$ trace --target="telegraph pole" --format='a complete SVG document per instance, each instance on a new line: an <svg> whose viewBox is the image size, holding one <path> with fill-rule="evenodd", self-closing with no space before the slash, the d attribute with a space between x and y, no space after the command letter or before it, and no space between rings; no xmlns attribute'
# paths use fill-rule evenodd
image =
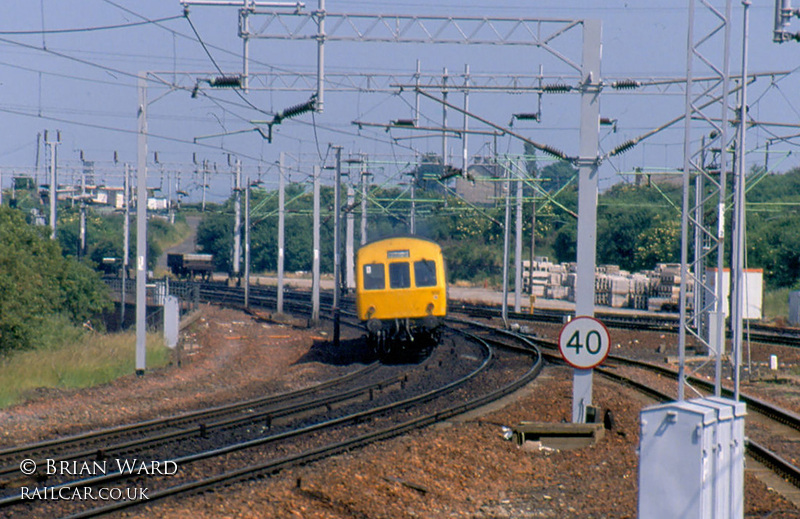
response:
<svg viewBox="0 0 800 519"><path fill-rule="evenodd" d="M237 158L234 163L235 186L234 189L234 225L233 264L233 276L239 284L240 265L241 261L241 161Z"/></svg>
<svg viewBox="0 0 800 519"><path fill-rule="evenodd" d="M447 104L446 106L448 95L447 86L447 69L446 66L443 70L442 83L442 98L444 102L442 105L442 128L447 128ZM447 132L442 130L442 175L444 175L447 162Z"/></svg>
<svg viewBox="0 0 800 519"><path fill-rule="evenodd" d="M124 163L124 178L123 199L124 209L123 232L123 247L122 270L122 285L121 292L122 296L121 313L121 325L124 326L126 305L126 288L128 275L130 230L130 164Z"/></svg>
<svg viewBox="0 0 800 519"><path fill-rule="evenodd" d="M138 80L138 142L137 159L137 245L136 300L136 375L144 376L146 364L146 286L147 232L146 228L147 198L147 117L147 93L146 78L141 73Z"/></svg>
<svg viewBox="0 0 800 519"><path fill-rule="evenodd" d="M416 184L417 178L416 172L411 175L411 180L410 193L411 197L410 220L410 234L415 236L416 232Z"/></svg>
<svg viewBox="0 0 800 519"><path fill-rule="evenodd" d="M334 323L334 346L338 348L340 339L340 289L341 285L340 281L341 277L341 227L340 223L341 189L341 158L342 146L335 146L336 156L336 162L334 194L334 271L333 308L332 308Z"/></svg>
<svg viewBox="0 0 800 519"><path fill-rule="evenodd" d="M367 179L369 174L366 170L366 159L362 163L362 169L360 177L361 187L361 209L360 230L361 232L360 243L363 247L367 242Z"/></svg>
<svg viewBox="0 0 800 519"><path fill-rule="evenodd" d="M278 224L278 249L277 268L278 272L277 289L277 307L276 309L279 314L283 313L284 280L285 232L285 177L284 164L285 156L284 152L280 152L279 161L279 201Z"/></svg>
<svg viewBox="0 0 800 519"><path fill-rule="evenodd" d="M504 168L504 180L503 185L505 209L504 224L503 259L502 278L502 318L504 327L508 328L508 306L507 302L508 294L508 263L510 235L510 168L506 165Z"/></svg>
<svg viewBox="0 0 800 519"><path fill-rule="evenodd" d="M313 173L313 247L312 274L312 320L315 324L319 321L320 303L320 170L320 166L314 166Z"/></svg>
<svg viewBox="0 0 800 519"><path fill-rule="evenodd" d="M50 211L49 220L51 231L51 239L56 240L57 212L57 147L60 143L60 130L56 132L57 138L55 142L48 139L48 130L44 131L45 144L49 147L50 172L49 179L49 205Z"/></svg>
<svg viewBox="0 0 800 519"><path fill-rule="evenodd" d="M520 164L517 164L516 185L516 207L515 230L515 293L514 306L515 312L519 313L521 309L522 281L522 233L523 229L522 214L522 196L523 190L522 173L523 169Z"/></svg>
<svg viewBox="0 0 800 519"><path fill-rule="evenodd" d="M464 103L463 126L464 132L462 135L462 177L467 178L468 160L468 131L469 118L467 114L469 110L469 89L465 88L464 93ZM469 77L470 73L469 65L466 63L464 74L464 83L465 87L469 87L470 79Z"/></svg>
<svg viewBox="0 0 800 519"><path fill-rule="evenodd" d="M245 310L249 308L250 271L250 195L251 185L249 175L246 179L245 198L245 247L244 251L245 261L244 270L245 268L244 303Z"/></svg>
<svg viewBox="0 0 800 519"><path fill-rule="evenodd" d="M346 217L346 236L345 255L346 259L345 264L345 285L349 290L355 288L354 269L354 221L353 208L355 197L355 192L353 186L348 183L347 190L347 207L348 209Z"/></svg>
<svg viewBox="0 0 800 519"><path fill-rule="evenodd" d="M205 213L206 205L206 194L208 186L208 180L207 182L208 172L208 161L206 158L203 162L202 191L202 199L201 212Z"/></svg>
<svg viewBox="0 0 800 519"><path fill-rule="evenodd" d="M83 167L81 173L81 193L79 209L80 207L80 236L78 256L80 258L85 257L86 247L86 205L85 201L86 193L86 171L89 164L84 158L83 151L81 151L81 161Z"/></svg>
<svg viewBox="0 0 800 519"><path fill-rule="evenodd" d="M746 165L745 146L747 123L747 87L749 20L750 0L744 0L742 57L741 87L740 96L738 137L735 148L736 156L736 169L734 193L734 214L732 248L732 265L730 283L731 287L731 314L732 348L734 356L734 399L738 401L740 397L740 377L742 358L743 332L743 320L745 316L745 297L746 289L744 268L745 250L746 200L745 196L746 180Z"/></svg>

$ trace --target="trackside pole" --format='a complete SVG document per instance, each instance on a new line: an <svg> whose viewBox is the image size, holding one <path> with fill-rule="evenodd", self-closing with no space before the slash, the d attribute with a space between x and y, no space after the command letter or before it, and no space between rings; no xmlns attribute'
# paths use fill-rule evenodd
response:
<svg viewBox="0 0 800 519"><path fill-rule="evenodd" d="M601 34L601 22L597 20L585 20L583 31L581 115L579 157L579 183L576 292L576 317L587 316L591 318L594 314L597 211L598 181L599 110L600 92ZM575 369L573 373L573 388L572 419L574 423L586 422L586 408L592 404L592 369Z"/></svg>
<svg viewBox="0 0 800 519"><path fill-rule="evenodd" d="M279 214L278 237L278 254L277 265L278 269L277 302L276 310L279 314L283 313L284 307L284 269L285 247L285 175L284 164L285 156L283 151L279 156Z"/></svg>
<svg viewBox="0 0 800 519"><path fill-rule="evenodd" d="M312 271L312 321L315 325L319 322L320 314L320 173L321 171L319 166L314 166L313 173L313 248Z"/></svg>
<svg viewBox="0 0 800 519"><path fill-rule="evenodd" d="M146 364L146 258L146 243L147 179L147 129L146 110L147 106L146 79L144 75L140 75L138 82L139 101L138 112L138 139L137 162L137 254L136 277L136 340L135 369L138 376L144 376Z"/></svg>

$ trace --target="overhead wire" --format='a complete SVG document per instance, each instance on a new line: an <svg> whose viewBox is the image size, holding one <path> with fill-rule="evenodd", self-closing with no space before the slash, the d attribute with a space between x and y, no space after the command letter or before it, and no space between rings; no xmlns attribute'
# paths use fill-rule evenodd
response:
<svg viewBox="0 0 800 519"><path fill-rule="evenodd" d="M142 20L151 20L145 16L115 2L111 0L101 0L104 2ZM155 26L166 31L171 33L176 36L189 40L193 42L197 42L195 38L159 23L154 23ZM239 58L241 58L241 54L212 44L206 43L207 47L226 54ZM286 72L290 70L285 69L250 58L250 62L276 70Z"/></svg>
<svg viewBox="0 0 800 519"><path fill-rule="evenodd" d="M103 65L90 61L79 58L60 52L48 49L6 38L0 37L0 42L33 50L53 55L66 60L72 61L108 72L112 72L119 75L137 79L140 77L136 74L124 71L124 70Z"/></svg>
<svg viewBox="0 0 800 519"><path fill-rule="evenodd" d="M40 35L60 34L81 33L121 29L141 26L150 24L166 22L182 18L181 14L176 16L165 17L153 20L112 25L64 29L50 29L15 31L0 31L0 35L14 36L19 35ZM46 48L45 44L42 48Z"/></svg>
<svg viewBox="0 0 800 519"><path fill-rule="evenodd" d="M62 74L32 68L17 64L1 61L0 62L0 66L4 66L15 69L55 77L80 81L90 82L94 84L101 84L124 87L135 88L134 86L122 83L105 80L101 79L85 77L79 77L74 75Z"/></svg>
<svg viewBox="0 0 800 519"><path fill-rule="evenodd" d="M77 121L50 116L31 114L27 113L0 107L0 112L26 117L48 120L65 124L114 132L133 135L138 134L137 130L128 129ZM148 132L148 138L154 138L183 144L194 145L209 148L222 150L251 160L258 161L258 158L247 154L225 148L221 146L213 146L186 140L180 138Z"/></svg>
<svg viewBox="0 0 800 519"><path fill-rule="evenodd" d="M390 139L382 139L375 135L370 137L361 133L353 133L343 130L318 124L316 118L312 113L312 120L310 123L298 120L297 122L301 124L311 124L314 129L314 137L317 149L317 154L321 157L321 152L319 140L318 129L323 129L333 133L344 135L351 135L351 136L368 138L374 141L384 143L388 143L393 146L399 144ZM141 24L152 23L169 31L176 35L183 37L189 38L189 37L175 30L159 25L159 23L163 20L179 18L181 16L177 16L168 18L155 20L148 20ZM220 98L215 101L213 101L213 97L209 95L207 98L211 99L220 109L235 116L241 120L245 120L247 119L217 104L229 102ZM109 0L102 0L109 4L137 16L141 16L128 9ZM202 40L196 30L195 32L198 40L203 46L213 63L213 59L208 48L209 47L215 48L212 46L207 46ZM247 99L243 98L247 104L248 107L256 109L263 113L269 113L258 108L248 101ZM44 44L44 37L45 33L50 34L50 32L44 30L44 15L42 19L43 28L41 32L43 39L43 47L47 47ZM82 60L64 55L69 59L74 59L79 62L86 63L85 60ZM128 76L137 77L137 76L131 74L127 74L122 71L115 71L115 73L122 73ZM403 101L410 106L410 104L404 96L399 96ZM194 31L194 26L187 16L186 17ZM430 117L423 115L426 120L433 121ZM414 150L414 148L410 146L403 146L410 150ZM45 48L38 48L34 46L35 49L49 51ZM245 107L237 104L237 107L245 108ZM221 71L221 70L215 62L215 66ZM106 68L95 64L94 66L98 66L100 68ZM108 67L108 70L114 71L114 69ZM226 50L222 49L225 52L231 52ZM242 97L238 91L236 93ZM393 149L393 155L395 152L394 147Z"/></svg>
<svg viewBox="0 0 800 519"><path fill-rule="evenodd" d="M189 24L197 39L209 59L220 74L224 76L224 73L219 65L209 50L196 28L189 15L188 9L184 9L184 17ZM272 112L266 111L258 107L248 100L238 89L233 89L236 93L245 103L258 112L268 115L274 115Z"/></svg>

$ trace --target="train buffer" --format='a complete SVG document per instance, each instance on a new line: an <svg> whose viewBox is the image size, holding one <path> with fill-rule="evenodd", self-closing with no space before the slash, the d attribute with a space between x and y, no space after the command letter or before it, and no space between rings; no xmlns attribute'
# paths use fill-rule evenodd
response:
<svg viewBox="0 0 800 519"><path fill-rule="evenodd" d="M522 448L536 448L540 447L562 450L567 450L581 448L595 444L604 437L605 431L603 423L562 423L540 422L522 422L512 428L513 434L512 438L515 443Z"/></svg>

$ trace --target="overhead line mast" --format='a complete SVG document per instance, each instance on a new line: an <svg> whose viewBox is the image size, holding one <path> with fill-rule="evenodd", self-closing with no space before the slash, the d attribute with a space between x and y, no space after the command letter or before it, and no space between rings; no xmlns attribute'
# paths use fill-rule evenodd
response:
<svg viewBox="0 0 800 519"><path fill-rule="evenodd" d="M316 111L321 112L323 108L325 77L324 63L326 42L365 42L525 46L536 47L546 52L579 75L578 83L574 85L559 81L549 85L538 84L541 91L549 93L565 93L575 90L580 92L581 104L579 152L572 156L548 144L537 143L490 121L470 113L465 98L465 108L460 108L447 101L448 89L457 89L456 84L446 84L446 70L440 83L441 99L429 94L419 84L419 70L415 76L415 93L442 104L443 128L447 128L447 110L451 108L469 117L530 144L537 149L561 159L573 162L579 169L578 275L576 291L576 315L592 316L594 312L594 274L596 261L596 230L599 153L599 102L603 85L600 72L601 52L601 22L597 20L545 20L541 19L328 13L325 9L325 0L319 0L319 9L309 13L298 7L292 13L262 10L258 3L244 0L239 4L209 0L182 0L182 5L240 5L240 35L246 42L254 38L317 41L317 68ZM585 422L592 402L591 370L576 369L574 375L573 422ZM571 59L554 46L574 28L582 29L583 42L580 58ZM250 32L248 18L256 15L266 17L257 32ZM446 132L442 132L442 166L446 168L447 154ZM465 88L472 81L465 80ZM288 4L277 4L284 9Z"/></svg>

